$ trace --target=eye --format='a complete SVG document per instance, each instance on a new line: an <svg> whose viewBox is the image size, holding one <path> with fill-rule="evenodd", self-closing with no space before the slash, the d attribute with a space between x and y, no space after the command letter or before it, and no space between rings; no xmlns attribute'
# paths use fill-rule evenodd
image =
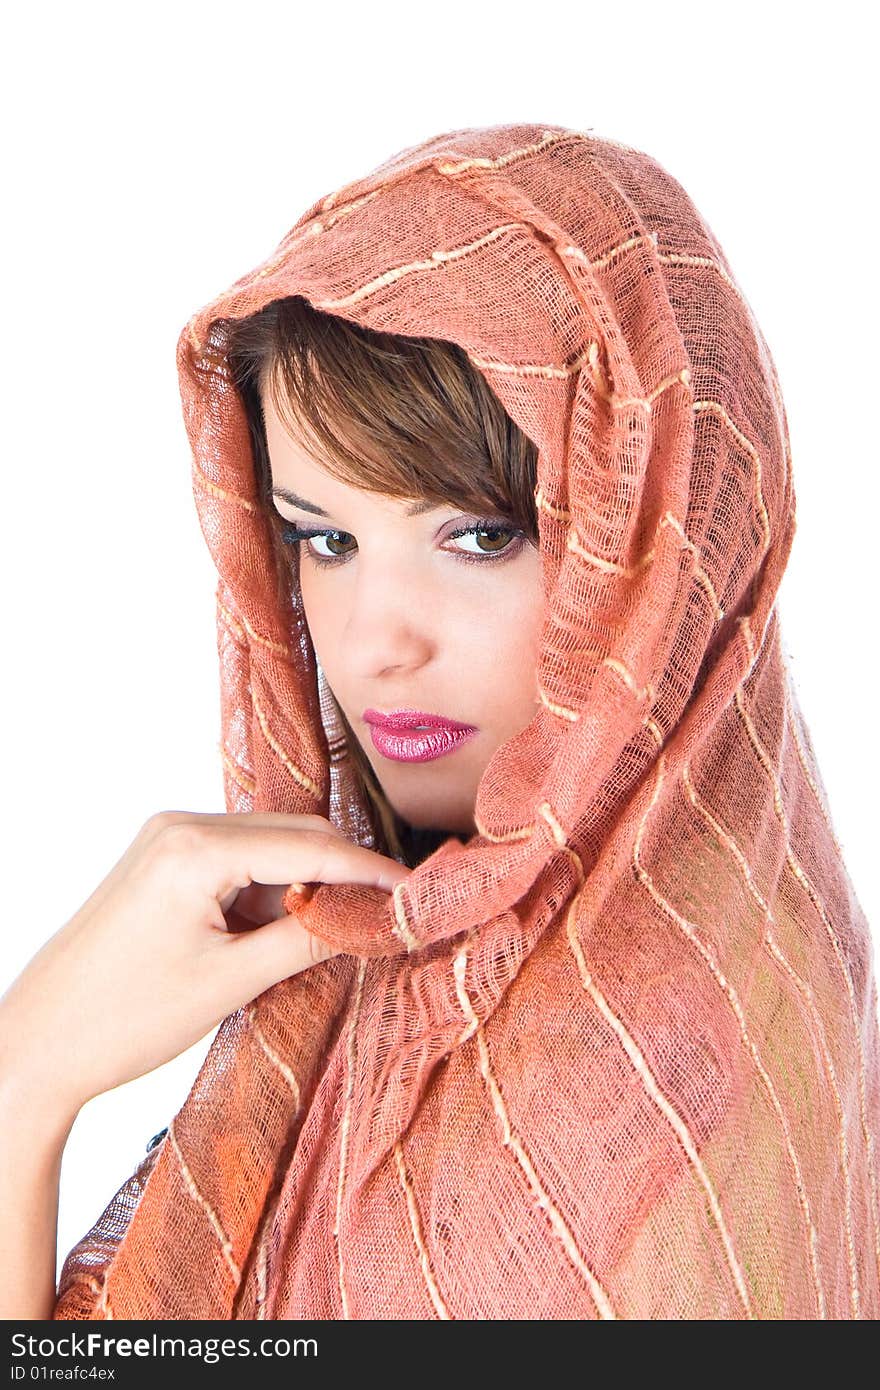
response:
<svg viewBox="0 0 880 1390"><path fill-rule="evenodd" d="M353 552L335 548L354 541L354 537L349 533L342 531L331 531L327 532L313 532L308 538L310 542L310 552L313 558L322 562L335 559L345 559L346 555ZM316 541L326 542L329 548L329 552L313 549L312 543Z"/></svg>
<svg viewBox="0 0 880 1390"><path fill-rule="evenodd" d="M321 531L301 528L293 523L288 523L281 530L281 539L284 544L293 546L305 541L309 541L308 555L317 565L343 563L353 551L341 551L334 548L338 545L354 541L354 537L349 533L342 531ZM330 549L329 553L314 550L311 543L316 540L326 541Z"/></svg>
<svg viewBox="0 0 880 1390"><path fill-rule="evenodd" d="M496 556L507 558L508 553L519 550L520 546L518 542L525 539L524 532L500 521L487 519L483 519L464 528L460 528L449 535L448 540L473 539L477 550L464 550L459 552L462 558L479 562Z"/></svg>

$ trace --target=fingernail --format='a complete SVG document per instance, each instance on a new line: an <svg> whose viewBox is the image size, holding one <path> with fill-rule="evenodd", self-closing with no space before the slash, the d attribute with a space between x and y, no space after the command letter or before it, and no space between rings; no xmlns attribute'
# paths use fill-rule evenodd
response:
<svg viewBox="0 0 880 1390"><path fill-rule="evenodd" d="M380 886L384 888L386 891L391 892L398 884L406 881L405 877L393 877L390 876L382 878Z"/></svg>
<svg viewBox="0 0 880 1390"><path fill-rule="evenodd" d="M290 884L282 900L282 905L288 914L294 913L298 907L308 903L313 895L314 889L312 885L298 882Z"/></svg>

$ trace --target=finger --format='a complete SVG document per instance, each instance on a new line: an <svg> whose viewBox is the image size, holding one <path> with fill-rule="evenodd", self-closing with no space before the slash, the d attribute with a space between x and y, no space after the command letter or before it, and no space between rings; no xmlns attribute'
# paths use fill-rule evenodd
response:
<svg viewBox="0 0 880 1390"><path fill-rule="evenodd" d="M285 917L262 927L230 937L229 945L234 947L227 959L239 987L245 987L252 999L276 983L342 953L308 931L293 917Z"/></svg>
<svg viewBox="0 0 880 1390"><path fill-rule="evenodd" d="M231 830L241 828L255 828L308 829L321 830L344 837L344 831L326 818L316 814L271 812L229 813L201 813L178 811L169 811L158 817L196 825L227 827Z"/></svg>
<svg viewBox="0 0 880 1390"><path fill-rule="evenodd" d="M285 885L293 883L338 883L357 882L389 890L409 877L411 870L392 859L323 829L289 829L274 825L259 827L244 825L232 836L218 833L218 827L203 825L199 827L187 826L181 848L191 853L197 841L205 848L195 858L199 861L197 869L211 876L210 892L220 900L228 896L232 884L243 888L249 883L268 885Z"/></svg>

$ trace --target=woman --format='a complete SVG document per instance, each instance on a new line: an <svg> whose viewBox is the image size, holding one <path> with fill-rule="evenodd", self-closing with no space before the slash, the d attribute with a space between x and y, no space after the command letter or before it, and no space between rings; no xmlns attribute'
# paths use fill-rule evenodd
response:
<svg viewBox="0 0 880 1390"><path fill-rule="evenodd" d="M128 1034L120 1020L98 1059L89 1043L63 1066L54 1146L42 1141L43 1172L86 1095L155 1064L224 1019L187 1101L99 1221L67 1258L53 1307L56 1318L875 1318L880 1310L877 1146L880 1066L871 939L836 843L804 720L786 672L776 599L796 525L787 424L771 356L713 235L680 186L647 154L564 128L527 125L446 132L317 201L266 261L190 319L177 349L196 500L216 566L227 818L170 813L151 823L78 920L4 1004L43 1075L16 1061L32 1092L48 1084L45 1060L65 978L85 960L111 953L115 997L128 983ZM144 944L143 917L162 935L157 964ZM130 986L146 973L156 1022ZM386 727L407 710L410 733Z"/></svg>

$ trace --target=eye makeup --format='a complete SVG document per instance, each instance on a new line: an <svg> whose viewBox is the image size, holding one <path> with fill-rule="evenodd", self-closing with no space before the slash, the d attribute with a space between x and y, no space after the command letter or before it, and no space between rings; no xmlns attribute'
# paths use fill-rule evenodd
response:
<svg viewBox="0 0 880 1390"><path fill-rule="evenodd" d="M527 539L524 531L514 527L502 518L480 518L464 526L458 527L445 537L445 542L472 535L511 536L511 541L500 550L479 552L453 551L455 558L464 562L481 564L504 562L520 552ZM316 538L354 538L351 533L341 530L306 527L282 519L281 540L286 545L295 546ZM355 551L339 554L321 554L308 545L304 552L313 563L320 566L337 566L346 562Z"/></svg>

